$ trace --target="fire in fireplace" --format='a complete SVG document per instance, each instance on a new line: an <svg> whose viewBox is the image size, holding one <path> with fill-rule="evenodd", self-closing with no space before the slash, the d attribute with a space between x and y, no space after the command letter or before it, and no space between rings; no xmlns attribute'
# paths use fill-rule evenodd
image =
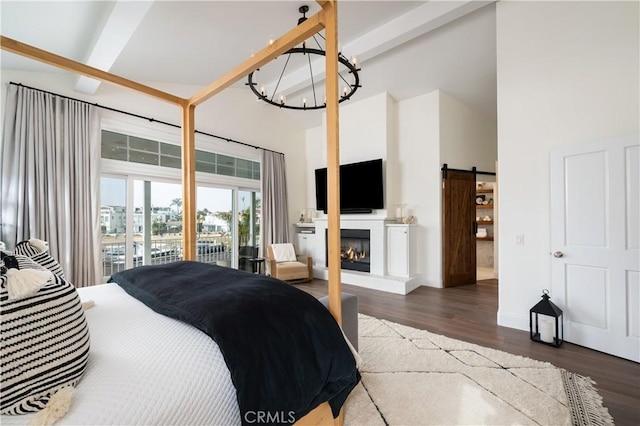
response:
<svg viewBox="0 0 640 426"><path fill-rule="evenodd" d="M341 241L340 246L341 268L351 270L366 272L370 272L370 230L352 229L341 229Z"/></svg>

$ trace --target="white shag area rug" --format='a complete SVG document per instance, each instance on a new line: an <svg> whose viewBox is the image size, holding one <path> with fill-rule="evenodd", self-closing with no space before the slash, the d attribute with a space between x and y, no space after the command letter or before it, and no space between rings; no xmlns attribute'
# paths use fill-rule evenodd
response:
<svg viewBox="0 0 640 426"><path fill-rule="evenodd" d="M387 321L359 314L359 351L362 361L360 368L362 379L347 401L345 411L345 425L600 425L613 425L613 421L590 379L566 371L550 364L465 342Z"/></svg>

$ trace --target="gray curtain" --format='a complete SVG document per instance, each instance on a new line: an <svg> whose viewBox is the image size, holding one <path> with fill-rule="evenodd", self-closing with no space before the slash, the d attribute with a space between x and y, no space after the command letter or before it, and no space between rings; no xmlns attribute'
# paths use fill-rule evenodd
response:
<svg viewBox="0 0 640 426"><path fill-rule="evenodd" d="M51 255L59 261L68 280L78 287L99 283L101 278L100 263L99 183L100 147L100 118L97 108L84 103L63 98L55 95L10 84L8 88L2 140L0 144L1 162L0 183L1 239L12 249L17 242L31 238L36 238L48 241Z"/></svg>
<svg viewBox="0 0 640 426"><path fill-rule="evenodd" d="M261 230L262 234L260 247L262 256L266 251L266 247L273 243L280 243L289 242L289 226L286 176L285 169L285 159L283 154L262 150L261 167L262 186L261 190L262 194L262 203Z"/></svg>

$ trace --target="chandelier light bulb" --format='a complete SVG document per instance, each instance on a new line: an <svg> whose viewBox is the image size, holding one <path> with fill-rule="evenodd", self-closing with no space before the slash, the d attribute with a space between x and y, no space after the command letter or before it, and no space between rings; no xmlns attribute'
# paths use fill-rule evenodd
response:
<svg viewBox="0 0 640 426"><path fill-rule="evenodd" d="M266 96L266 91L264 86L261 86L260 92L263 97Z"/></svg>
<svg viewBox="0 0 640 426"><path fill-rule="evenodd" d="M343 96L346 96L348 94L348 90L347 86L344 86L343 89Z"/></svg>
<svg viewBox="0 0 640 426"><path fill-rule="evenodd" d="M280 95L280 104L283 105L284 105L286 101L286 97L284 95Z"/></svg>
<svg viewBox="0 0 640 426"><path fill-rule="evenodd" d="M302 98L302 104L303 108L306 108L306 98Z"/></svg>
<svg viewBox="0 0 640 426"><path fill-rule="evenodd" d="M354 55L351 59L351 62L353 66L357 68L357 59Z"/></svg>

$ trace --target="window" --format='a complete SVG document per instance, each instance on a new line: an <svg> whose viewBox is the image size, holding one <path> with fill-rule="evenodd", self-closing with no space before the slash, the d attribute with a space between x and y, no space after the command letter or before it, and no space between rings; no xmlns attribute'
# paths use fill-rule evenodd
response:
<svg viewBox="0 0 640 426"><path fill-rule="evenodd" d="M261 207L261 193L254 191L240 190L238 193L238 213L237 215L239 258L238 268L252 272L255 264L250 260L258 257L259 247Z"/></svg>
<svg viewBox="0 0 640 426"><path fill-rule="evenodd" d="M123 163L109 163L101 180L101 218L103 262L103 273L106 278L115 272L136 266L166 263L182 259L182 189L176 169L181 168L181 150L178 145L102 130L102 158ZM196 260L226 266L248 268L239 255L241 247L251 247L252 257L257 257L260 217L259 162L218 153L196 150L196 171L201 172L196 190ZM247 189L248 180L255 182L252 189ZM135 164L157 166L152 168Z"/></svg>
<svg viewBox="0 0 640 426"><path fill-rule="evenodd" d="M180 169L181 165L181 148L175 145L103 130L102 135L101 155L103 159L108 159ZM196 171L227 176L233 176L260 181L260 163L253 161L200 150L196 150Z"/></svg>
<svg viewBox="0 0 640 426"><path fill-rule="evenodd" d="M127 189L127 180L122 178L101 177L101 212L100 217L103 270L103 276L109 276L113 273L126 269L127 250L126 237L126 210L125 212Z"/></svg>

